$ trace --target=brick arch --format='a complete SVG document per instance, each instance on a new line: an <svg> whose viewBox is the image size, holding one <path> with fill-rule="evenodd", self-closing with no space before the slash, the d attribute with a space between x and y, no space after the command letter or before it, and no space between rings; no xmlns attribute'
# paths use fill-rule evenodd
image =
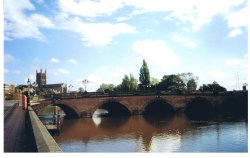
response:
<svg viewBox="0 0 250 158"><path fill-rule="evenodd" d="M166 111L164 112L168 112L169 111L171 113L175 112L175 107L165 99L160 97L157 97L149 101L144 105L143 114L147 114L148 110L153 110L151 111L157 112L158 109L156 109L160 107L164 110ZM160 104L156 104L159 103L166 104L166 108L165 106L164 108L165 104L163 107L162 105L158 106ZM152 107L155 106L157 107Z"/></svg>
<svg viewBox="0 0 250 158"><path fill-rule="evenodd" d="M214 108L211 102L207 98L203 97L196 97L194 98L193 98L188 101L186 106L184 110L186 114L189 118L194 119L209 118L211 116L214 109Z"/></svg>
<svg viewBox="0 0 250 158"><path fill-rule="evenodd" d="M119 109L124 112L128 114L125 115L131 115L131 110L125 105L118 100L113 98L112 98L105 100L98 104L92 111L92 116L93 114L98 108L102 108L108 110L109 112L113 110L119 110ZM117 116L118 116L122 115L118 113ZM118 108L115 106L119 106Z"/></svg>
<svg viewBox="0 0 250 158"><path fill-rule="evenodd" d="M44 102L44 103L32 105L32 109L37 113L42 109L48 106L48 105L52 105L60 107L64 112L65 114L65 118L78 118L80 117L77 110L73 107L69 105L60 103L54 104L50 102Z"/></svg>
<svg viewBox="0 0 250 158"><path fill-rule="evenodd" d="M71 106L64 104L54 104L54 105L59 107L64 111L65 115L64 119L65 118L79 118L80 117L76 109L75 109Z"/></svg>

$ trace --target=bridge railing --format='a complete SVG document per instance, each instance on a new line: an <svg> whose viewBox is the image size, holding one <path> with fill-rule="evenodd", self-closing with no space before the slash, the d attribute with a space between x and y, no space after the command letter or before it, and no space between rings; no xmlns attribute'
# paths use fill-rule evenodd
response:
<svg viewBox="0 0 250 158"><path fill-rule="evenodd" d="M68 99L87 98L108 97L113 97L132 96L151 96L156 95L160 96L165 95L183 95L187 96L189 95L204 96L221 95L225 96L226 95L232 95L245 93L247 92L239 91L230 91L214 93L215 92L202 92L184 93L178 93L162 91L114 91L110 92L94 92L76 93L68 93L56 94L46 95L48 96L44 98L48 100L55 99L53 100L64 99Z"/></svg>

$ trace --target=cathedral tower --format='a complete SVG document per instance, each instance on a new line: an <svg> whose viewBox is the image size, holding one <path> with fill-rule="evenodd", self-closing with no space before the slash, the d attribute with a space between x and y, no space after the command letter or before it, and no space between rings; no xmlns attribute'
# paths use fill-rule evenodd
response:
<svg viewBox="0 0 250 158"><path fill-rule="evenodd" d="M45 86L46 86L46 68L44 74L42 71L42 68L40 72L41 73L37 72L37 69L36 72L36 82L38 86L39 90L40 89Z"/></svg>

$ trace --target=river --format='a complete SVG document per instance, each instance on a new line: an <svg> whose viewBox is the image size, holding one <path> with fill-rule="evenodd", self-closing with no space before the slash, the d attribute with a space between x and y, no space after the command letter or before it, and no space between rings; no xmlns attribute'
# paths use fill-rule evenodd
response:
<svg viewBox="0 0 250 158"><path fill-rule="evenodd" d="M177 114L172 117L166 118L146 117L141 115L126 117L111 118L107 117L99 117L75 119L65 119L61 118L60 133L53 136L56 141L64 152L168 152L248 152L248 124L246 119L234 119L216 116L208 120L191 120L187 118L185 114ZM43 115L42 119L47 118L52 118L48 115Z"/></svg>

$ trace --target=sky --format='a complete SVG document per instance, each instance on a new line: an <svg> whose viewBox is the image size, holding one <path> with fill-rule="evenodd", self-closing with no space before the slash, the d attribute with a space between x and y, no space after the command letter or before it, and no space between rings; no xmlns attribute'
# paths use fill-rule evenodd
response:
<svg viewBox="0 0 250 158"><path fill-rule="evenodd" d="M47 71L47 84L60 83L74 86L69 90L76 90L83 85L82 81L88 79L87 91L96 91L102 83L112 83L116 85L120 84L124 75L132 74L139 80L139 72L143 59L147 61L151 77L161 80L163 75L167 75L190 72L199 77L198 86L211 83L215 81L229 90L242 89L242 85L248 81L248 26L249 12L247 8L248 0L140 0L22 0L4 0L4 84L26 84L28 77L34 83L37 70Z"/></svg>

